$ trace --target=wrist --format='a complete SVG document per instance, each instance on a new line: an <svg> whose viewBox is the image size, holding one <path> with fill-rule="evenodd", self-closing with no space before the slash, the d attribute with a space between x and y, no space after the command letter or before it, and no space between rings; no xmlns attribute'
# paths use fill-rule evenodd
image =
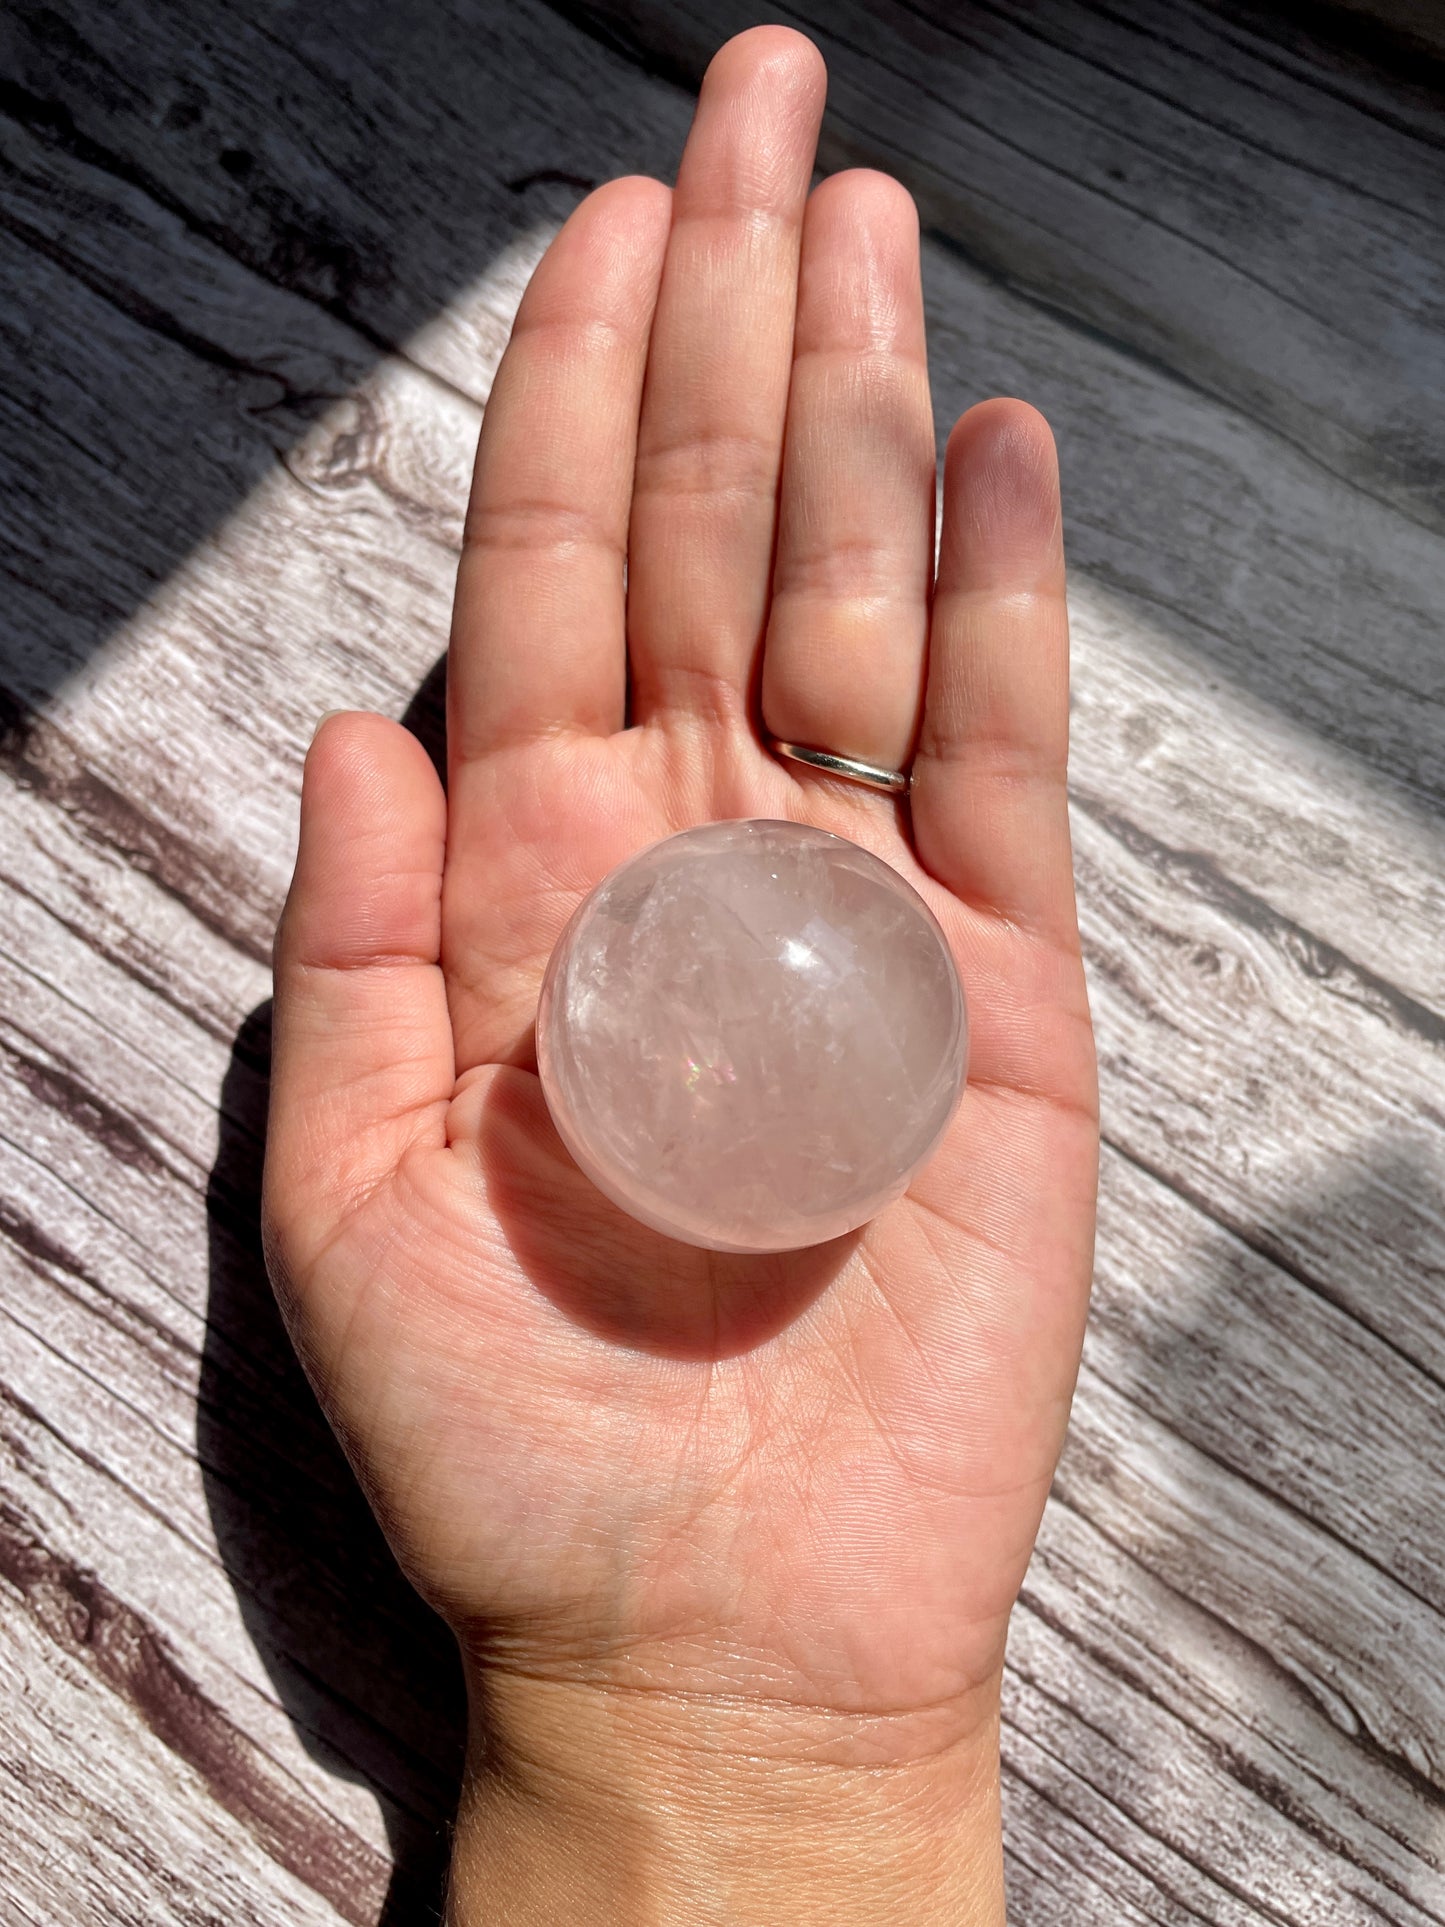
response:
<svg viewBox="0 0 1445 1927"><path fill-rule="evenodd" d="M912 1717L897 1746L890 1722L562 1681L490 1677L473 1688L473 1732L455 1840L447 1927L562 1927L573 1920L604 1927L750 1927L785 1919L794 1924L999 1927L1004 1920L995 1689L963 1732Z"/></svg>

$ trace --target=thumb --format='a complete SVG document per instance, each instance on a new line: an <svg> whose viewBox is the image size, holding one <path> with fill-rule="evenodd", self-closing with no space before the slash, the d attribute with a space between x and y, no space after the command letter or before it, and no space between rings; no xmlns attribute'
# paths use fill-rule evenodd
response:
<svg viewBox="0 0 1445 1927"><path fill-rule="evenodd" d="M442 1145L454 1080L452 1033L439 957L447 805L441 784L421 743L399 724L370 713L338 713L323 720L305 760L297 864L276 939L273 1067L264 1188L268 1243L281 1245L287 1272L294 1275L332 1236L348 1210L394 1171L405 1150L433 1136Z"/></svg>

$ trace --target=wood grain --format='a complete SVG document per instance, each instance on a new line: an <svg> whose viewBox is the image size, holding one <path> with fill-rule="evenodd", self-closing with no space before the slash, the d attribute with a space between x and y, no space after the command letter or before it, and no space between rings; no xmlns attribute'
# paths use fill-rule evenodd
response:
<svg viewBox="0 0 1445 1927"><path fill-rule="evenodd" d="M1445 514L1438 425L1445 346L1440 327L1445 284L1438 242L1439 94L1416 62L1414 86L1389 83L1373 63L1351 58L1320 9L1308 34L1270 9L1118 0L1103 8L1068 0L958 6L932 0L877 9L848 0L825 8L783 6L774 16L813 34L829 59L831 118L825 165L868 164L898 172L914 190L926 225L996 277L1265 421L1326 468L1434 528ZM740 0L676 8L648 0L607 0L599 7L565 7L570 18L665 60L667 73L694 83L717 40L756 18Z"/></svg>
<svg viewBox="0 0 1445 1927"><path fill-rule="evenodd" d="M1027 393L1056 423L1065 470L1076 642L1074 828L1107 1134L1095 1304L1073 1429L1011 1640L1004 1746L1013 1915L1031 1924L1445 1922L1445 1227L1442 540L1439 483L1440 91L1403 15L1365 29L1265 6L990 4L829 10L829 165L881 160L919 194L939 429L981 392ZM471 446L516 298L548 235L590 181L635 168L671 173L700 61L734 21L728 8L468 9L187 9L119 4L12 12L3 72L0 792L0 1913L39 1922L412 1921L434 1916L460 1744L460 1688L446 1639L401 1582L286 1347L261 1269L255 1211L265 1096L267 948L290 862L300 751L320 710L373 705L431 728Z"/></svg>

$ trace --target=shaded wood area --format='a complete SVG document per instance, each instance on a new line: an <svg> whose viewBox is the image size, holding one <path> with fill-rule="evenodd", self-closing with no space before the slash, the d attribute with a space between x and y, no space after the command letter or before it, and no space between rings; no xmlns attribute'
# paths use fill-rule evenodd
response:
<svg viewBox="0 0 1445 1927"><path fill-rule="evenodd" d="M773 10L820 40L834 75L824 163L888 166L919 198L939 429L983 393L1024 393L1052 417L1063 457L1077 647L1073 821L1102 1070L1106 1145L1096 1297L1071 1437L1011 1639L1004 1746L1012 1911L1026 1925L1445 1923L1445 646L1445 41L1429 8L1145 0L842 0L824 11ZM434 1916L460 1747L460 1690L447 1640L401 1582L284 1342L262 1270L256 1225L270 933L289 871L301 754L319 712L343 704L406 714L433 743L455 551L479 413L526 273L582 190L624 170L672 174L706 53L754 14L725 0L699 5L235 5L12 8L0 30L0 471L0 1816L0 1914L27 1922L409 1922Z"/></svg>

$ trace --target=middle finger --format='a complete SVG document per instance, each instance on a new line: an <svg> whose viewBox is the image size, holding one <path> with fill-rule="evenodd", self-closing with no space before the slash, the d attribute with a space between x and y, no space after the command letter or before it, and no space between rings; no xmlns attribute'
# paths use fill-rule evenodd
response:
<svg viewBox="0 0 1445 1927"><path fill-rule="evenodd" d="M628 558L628 633L633 721L683 713L733 725L746 720L750 685L765 623L793 339L801 224L812 172L827 75L814 43L791 29L769 26L747 30L724 45L710 63L676 180L673 220L654 321L640 420Z"/></svg>

